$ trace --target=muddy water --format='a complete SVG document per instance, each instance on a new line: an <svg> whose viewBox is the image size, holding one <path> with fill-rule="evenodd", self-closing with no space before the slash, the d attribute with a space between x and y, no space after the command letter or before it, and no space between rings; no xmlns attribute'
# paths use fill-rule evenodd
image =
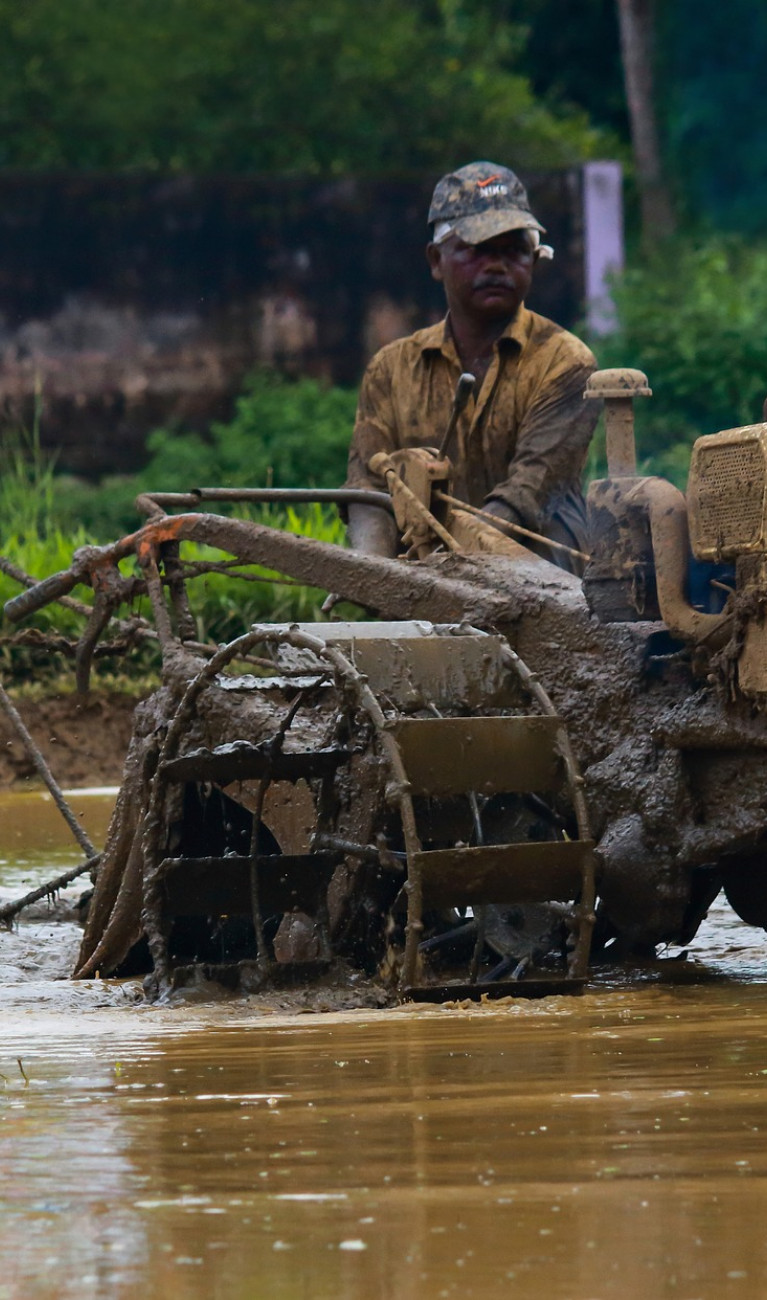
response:
<svg viewBox="0 0 767 1300"><path fill-rule="evenodd" d="M0 988L0 1300L33 1297L158 1297L293 1300L410 1300L497 1295L564 1300L762 1297L767 1293L767 956L759 933L735 924L722 907L707 925L686 963L669 962L620 979L602 973L585 997L469 1010L431 1008L289 1017L252 999L151 1008L134 1005L135 986L96 981L74 986L33 976Z"/></svg>
<svg viewBox="0 0 767 1300"><path fill-rule="evenodd" d="M19 886L19 897L25 890L25 880L49 879L77 864L82 857L50 796L42 790L32 789L21 793L0 791L0 889L14 897L12 887ZM65 792L72 810L97 848L102 845L117 791L108 787Z"/></svg>

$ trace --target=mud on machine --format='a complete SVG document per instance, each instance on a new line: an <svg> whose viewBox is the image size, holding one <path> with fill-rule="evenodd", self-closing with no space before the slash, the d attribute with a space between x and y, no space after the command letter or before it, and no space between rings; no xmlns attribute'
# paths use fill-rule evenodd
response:
<svg viewBox="0 0 767 1300"><path fill-rule="evenodd" d="M622 957L691 938L721 887L738 914L753 925L767 922L765 779L767 775L765 585L767 541L767 424L755 424L697 440L686 497L665 480L637 475L631 402L650 393L643 374L624 370L597 372L584 395L605 403L608 477L591 485L588 501L593 547L582 582L521 545L511 524L506 537L452 495L450 461L436 448L376 458L390 494L356 494L394 511L408 558L384 560L201 510L222 500L280 498L279 491L160 493L138 498L149 522L113 546L76 552L71 568L30 588L5 608L17 620L84 581L95 589L93 610L78 647L78 686L85 689L94 645L121 602L148 591L163 655L163 688L140 708L120 796L104 852L77 973L121 971L146 961L155 993L202 973L253 987L350 968L385 972L402 997L433 998L577 990L586 978L593 928L594 952ZM181 552L189 542L203 543L363 605L378 621L255 627L224 648L198 645L185 585L204 565ZM350 496L300 489L293 499ZM132 556L138 563L130 575L117 567Z"/></svg>

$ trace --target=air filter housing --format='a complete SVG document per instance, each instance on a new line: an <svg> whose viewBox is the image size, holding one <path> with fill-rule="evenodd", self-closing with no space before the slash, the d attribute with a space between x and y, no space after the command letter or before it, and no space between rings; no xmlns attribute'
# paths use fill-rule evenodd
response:
<svg viewBox="0 0 767 1300"><path fill-rule="evenodd" d="M699 438L693 446L687 494L691 546L694 554L700 560L732 560L738 557L767 551L767 422L734 429Z"/></svg>

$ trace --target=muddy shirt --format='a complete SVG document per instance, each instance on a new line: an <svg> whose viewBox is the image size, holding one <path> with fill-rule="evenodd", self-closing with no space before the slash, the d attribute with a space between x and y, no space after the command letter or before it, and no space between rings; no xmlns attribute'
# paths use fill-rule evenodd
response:
<svg viewBox="0 0 767 1300"><path fill-rule="evenodd" d="M581 482L588 446L599 412L598 403L583 400L584 385L597 364L590 350L571 333L522 306L494 347L492 360L479 392L463 412L447 453L454 464L454 495L478 507L493 497L511 504L525 526L543 532L554 515L563 521L582 545L585 519ZM439 446L449 419L456 383L462 368L446 321L385 346L370 362L363 380L350 452L347 485L358 487L384 487L366 468L376 451L392 451L409 446Z"/></svg>

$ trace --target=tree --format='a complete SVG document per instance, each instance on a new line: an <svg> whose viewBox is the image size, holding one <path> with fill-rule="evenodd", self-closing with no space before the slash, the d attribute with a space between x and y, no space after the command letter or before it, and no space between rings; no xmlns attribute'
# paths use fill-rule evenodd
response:
<svg viewBox="0 0 767 1300"><path fill-rule="evenodd" d="M659 61L658 105L668 166L684 203L683 215L690 224L713 224L720 229L740 230L750 235L763 232L767 218L767 138L761 106L767 51L767 7L748 0L730 0L726 6L701 6L697 0L675 0L674 4L657 9L657 33Z"/></svg>
<svg viewBox="0 0 767 1300"><path fill-rule="evenodd" d="M491 0L325 0L226 0L77 0L0 0L0 165L16 167L125 168L323 173L444 169L471 156L510 156L522 168L566 165L596 154L604 143L583 110L539 101L520 65L527 32Z"/></svg>
<svg viewBox="0 0 767 1300"><path fill-rule="evenodd" d="M647 248L658 239L664 239L674 233L676 223L670 195L664 175L657 124L653 62L654 9L653 0L618 0L618 10L622 58L634 156L636 178L640 196L642 243Z"/></svg>
<svg viewBox="0 0 767 1300"><path fill-rule="evenodd" d="M524 0L514 6L515 16L528 24L528 37L519 67L529 75L534 93L544 101L581 107L594 125L612 134L612 150L628 154L629 127L621 62L618 18L615 0L580 0L576 6L569 0Z"/></svg>

